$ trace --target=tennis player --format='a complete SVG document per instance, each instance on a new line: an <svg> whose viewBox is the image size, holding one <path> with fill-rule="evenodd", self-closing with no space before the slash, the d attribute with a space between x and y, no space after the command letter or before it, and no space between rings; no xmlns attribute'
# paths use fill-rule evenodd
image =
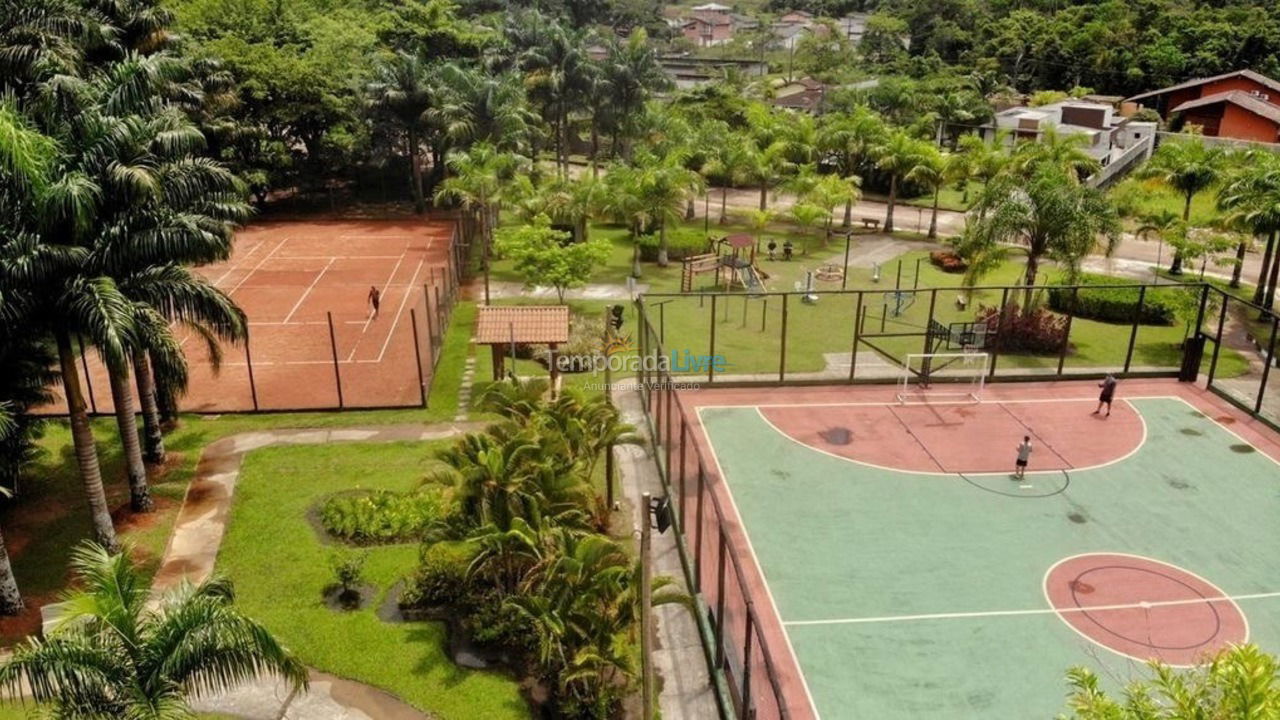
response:
<svg viewBox="0 0 1280 720"><path fill-rule="evenodd" d="M372 311L372 317L375 318L378 316L380 307L380 292L376 286L371 286L367 299Z"/></svg>
<svg viewBox="0 0 1280 720"><path fill-rule="evenodd" d="M1015 476L1016 479L1023 479L1030 456L1033 450L1032 444L1029 436L1024 436L1023 442L1017 446L1017 452Z"/></svg>

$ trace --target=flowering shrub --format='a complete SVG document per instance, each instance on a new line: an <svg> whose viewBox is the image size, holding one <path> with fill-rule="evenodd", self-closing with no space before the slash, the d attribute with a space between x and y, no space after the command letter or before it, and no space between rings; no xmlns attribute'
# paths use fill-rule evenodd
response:
<svg viewBox="0 0 1280 720"><path fill-rule="evenodd" d="M943 271L950 273L959 273L964 272L967 268L967 263L958 255L955 252L947 250L935 250L930 253L930 259L931 263Z"/></svg>
<svg viewBox="0 0 1280 720"><path fill-rule="evenodd" d="M999 308L982 306L978 309L975 321L986 323L994 332L988 344L997 344L1001 352L1050 355L1060 353L1067 338L1067 318L1051 312L1043 307L1037 307L1025 313L1016 303L1010 302L1005 309L1003 321Z"/></svg>

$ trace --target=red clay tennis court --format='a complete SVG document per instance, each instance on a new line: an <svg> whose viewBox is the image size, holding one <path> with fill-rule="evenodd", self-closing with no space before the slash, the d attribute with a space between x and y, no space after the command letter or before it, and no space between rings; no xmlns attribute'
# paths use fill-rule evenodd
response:
<svg viewBox="0 0 1280 720"><path fill-rule="evenodd" d="M1130 677L1150 658L1178 666L1195 663L1232 642L1280 643L1280 561L1274 557L1280 436L1204 387L1167 380L1124 380L1111 416L1094 415L1098 386L1089 381L989 384L978 402L899 403L891 386L863 386L654 390L648 398L694 579L702 598L727 685L741 718L1051 717L1063 711L1066 668L1086 664L1105 678ZM1015 447L1027 435L1036 447L1025 478L1011 476Z"/></svg>
<svg viewBox="0 0 1280 720"><path fill-rule="evenodd" d="M200 272L229 294L249 316L249 345L225 346L220 371L215 372L200 338L179 329L190 368L189 392L181 401L182 410L203 412L421 406L457 284L453 221L411 218L400 220L273 221L256 223L237 232L232 258L225 262L200 268ZM106 378L91 350L86 363L95 411L106 412L112 408ZM371 287L380 290L380 310L375 318L368 299Z"/></svg>

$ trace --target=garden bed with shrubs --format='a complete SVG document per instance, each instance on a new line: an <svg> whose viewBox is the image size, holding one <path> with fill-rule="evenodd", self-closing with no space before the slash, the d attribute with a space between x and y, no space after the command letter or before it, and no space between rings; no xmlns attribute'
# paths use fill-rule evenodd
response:
<svg viewBox="0 0 1280 720"><path fill-rule="evenodd" d="M413 492L402 493L383 490L346 492L327 497L318 510L320 523L327 535L338 540L359 545L381 544L419 541L430 526L443 517L441 490L425 487Z"/></svg>
<svg viewBox="0 0 1280 720"><path fill-rule="evenodd" d="M967 263L957 254L953 251L947 250L937 250L930 252L929 257L932 264L944 272L951 273L962 273L966 271L968 267Z"/></svg>
<svg viewBox="0 0 1280 720"><path fill-rule="evenodd" d="M1136 284L1134 280L1082 273L1077 284L1082 286L1077 293L1067 286L1049 286L1048 291L1048 303L1050 308L1058 312L1098 321L1116 323L1132 323L1136 315L1139 324L1168 326L1175 324L1179 309L1178 299L1167 293L1154 293L1149 290L1144 297L1140 315L1138 311L1139 287L1115 287Z"/></svg>

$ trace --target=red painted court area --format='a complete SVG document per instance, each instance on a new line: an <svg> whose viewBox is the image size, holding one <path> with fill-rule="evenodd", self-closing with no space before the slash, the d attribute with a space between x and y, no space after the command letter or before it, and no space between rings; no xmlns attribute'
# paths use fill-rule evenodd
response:
<svg viewBox="0 0 1280 720"><path fill-rule="evenodd" d="M429 382L433 337L440 337L438 301L452 285L452 220L399 219L259 222L236 233L233 256L228 261L199 268L199 272L230 295L249 316L249 345L223 345L221 368L215 369L202 338L182 328L176 329L190 366L190 390L180 403L183 410L200 412L411 406L421 404L420 362L424 381ZM103 412L111 408L106 376L90 354L87 364L96 410ZM374 317L367 296L374 286L380 291L380 312Z"/></svg>
<svg viewBox="0 0 1280 720"><path fill-rule="evenodd" d="M1173 665L1192 665L1231 643L1240 644L1248 640L1248 625L1238 605L1210 582L1182 568L1140 556L1111 553L1092 553L1066 558L1051 568L1045 579L1045 598L1071 628L1093 643L1142 662L1154 657Z"/></svg>
<svg viewBox="0 0 1280 720"><path fill-rule="evenodd" d="M877 467L921 473L981 473L1009 471L1014 455L1014 444L1029 435L1034 448L1029 471L1078 470L1117 461L1137 449L1146 434L1140 416L1125 402L1116 403L1110 416L1091 413L1097 404L1088 398L1020 401L1015 399L985 403L933 405L874 404L772 405L759 407L761 415L783 434L818 451Z"/></svg>

